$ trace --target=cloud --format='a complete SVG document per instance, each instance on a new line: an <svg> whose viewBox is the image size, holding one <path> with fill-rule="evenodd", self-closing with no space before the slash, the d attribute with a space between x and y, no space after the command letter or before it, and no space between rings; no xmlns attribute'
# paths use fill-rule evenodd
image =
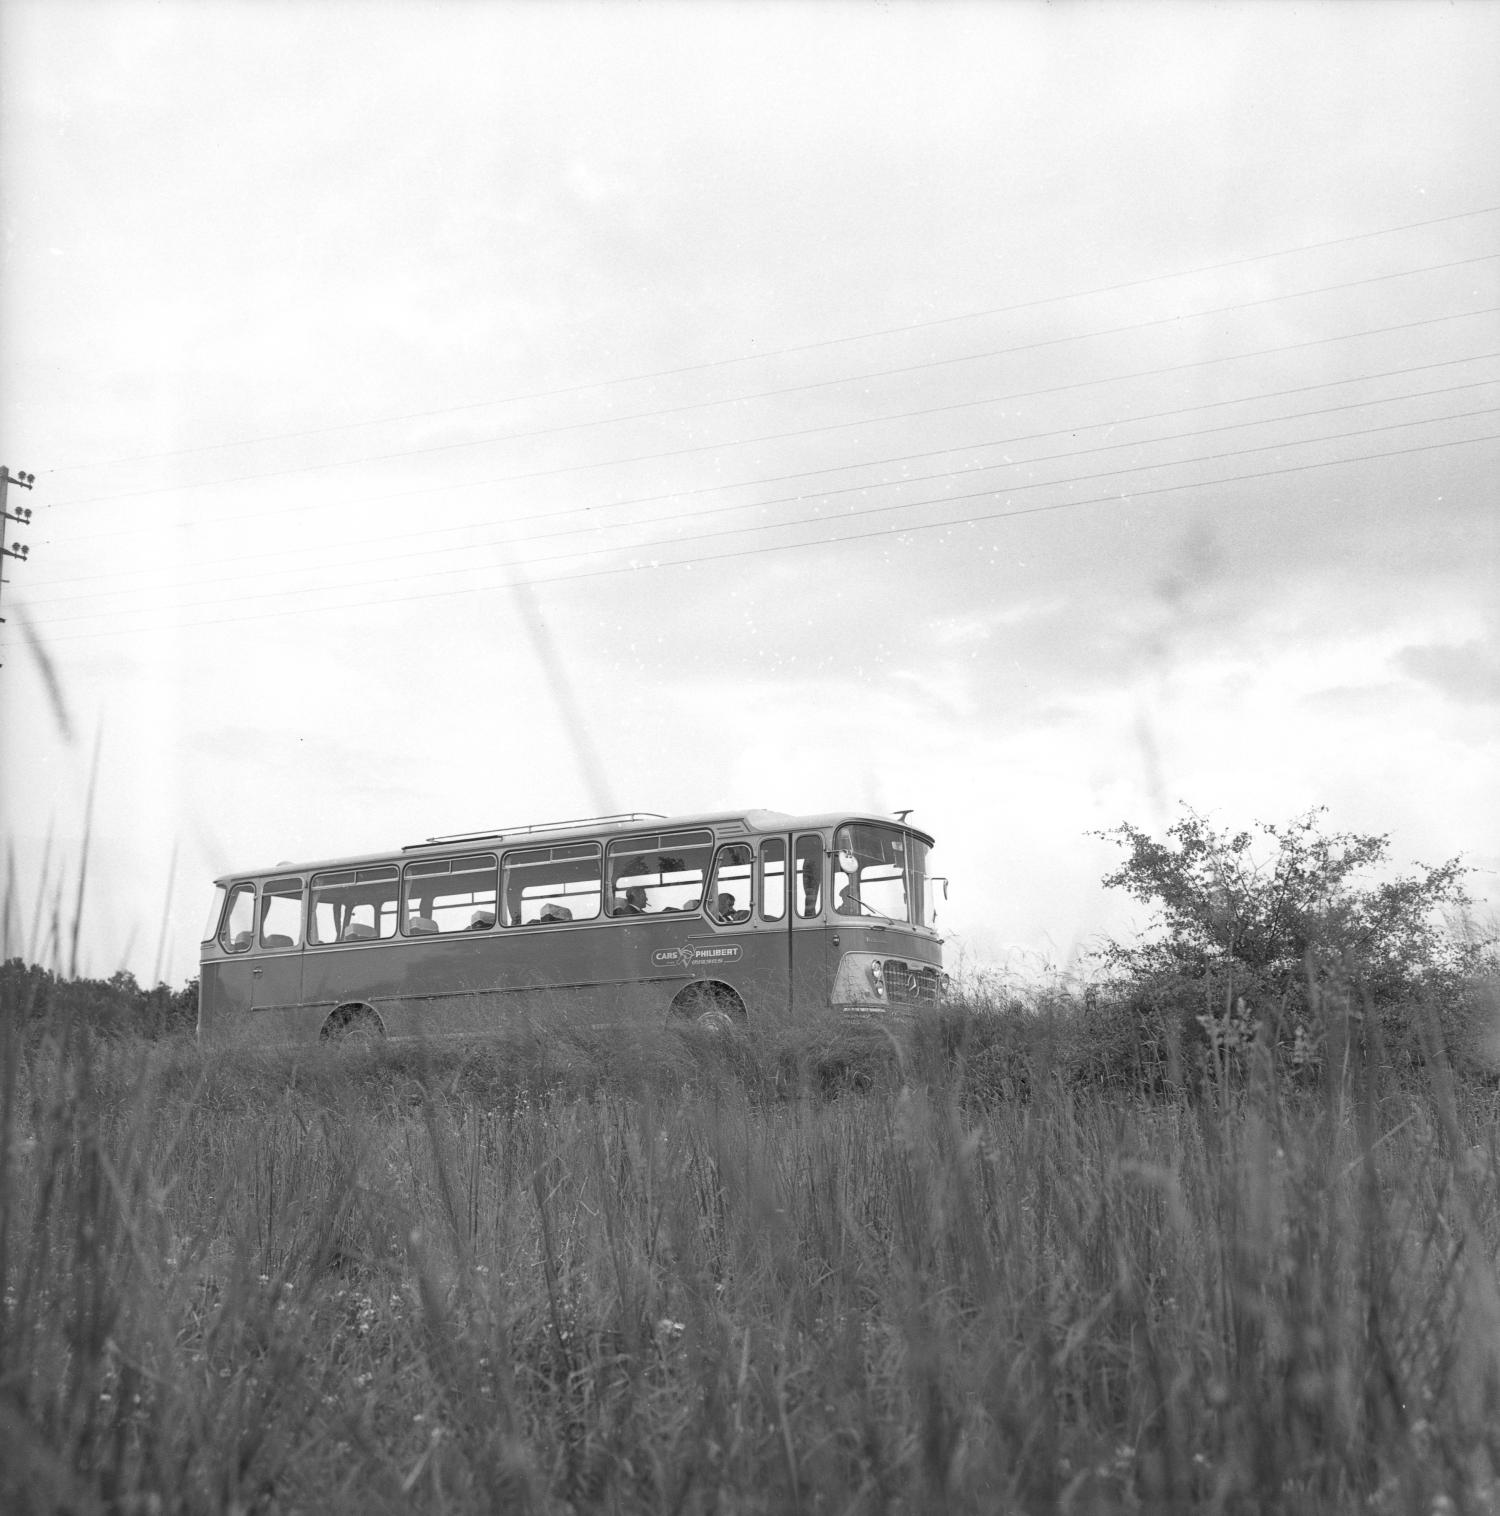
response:
<svg viewBox="0 0 1500 1516"><path fill-rule="evenodd" d="M1500 654L1492 643L1475 639L1461 644L1412 645L1398 651L1394 660L1397 668L1412 678L1431 686L1452 699L1467 704L1500 703Z"/></svg>

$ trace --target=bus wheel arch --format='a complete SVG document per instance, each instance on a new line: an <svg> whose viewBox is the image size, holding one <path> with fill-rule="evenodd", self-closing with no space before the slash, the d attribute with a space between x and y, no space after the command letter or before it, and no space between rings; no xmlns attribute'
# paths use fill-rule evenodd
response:
<svg viewBox="0 0 1500 1516"><path fill-rule="evenodd" d="M699 980L686 986L675 995L670 1008L673 1016L712 1030L727 1030L744 1026L746 1019L746 1010L743 1000L731 986L719 981Z"/></svg>
<svg viewBox="0 0 1500 1516"><path fill-rule="evenodd" d="M325 1020L319 1034L320 1042L356 1043L373 1043L384 1039L386 1034L383 1022L373 1007L366 1003L356 1001L339 1005Z"/></svg>

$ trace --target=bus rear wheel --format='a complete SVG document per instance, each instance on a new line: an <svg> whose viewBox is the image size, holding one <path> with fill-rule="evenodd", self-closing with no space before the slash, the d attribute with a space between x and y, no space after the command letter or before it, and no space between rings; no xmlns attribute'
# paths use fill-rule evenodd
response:
<svg viewBox="0 0 1500 1516"><path fill-rule="evenodd" d="M707 1030L724 1031L743 1026L746 1016L744 1004L733 990L725 985L703 982L688 986L675 997L672 1006L672 1014Z"/></svg>
<svg viewBox="0 0 1500 1516"><path fill-rule="evenodd" d="M348 1005L340 1007L327 1018L320 1032L320 1040L348 1046L370 1046L383 1040L384 1029L379 1017L370 1007L361 1005Z"/></svg>

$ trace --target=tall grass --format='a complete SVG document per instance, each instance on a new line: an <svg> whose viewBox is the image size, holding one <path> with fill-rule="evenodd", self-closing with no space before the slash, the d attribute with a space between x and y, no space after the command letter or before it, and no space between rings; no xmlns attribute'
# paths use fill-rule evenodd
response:
<svg viewBox="0 0 1500 1516"><path fill-rule="evenodd" d="M1500 1498L1500 1191L1493 1092L1430 1067L1421 1083L1383 1086L1354 1054L1318 1089L1288 1089L1268 1059L1232 1090L1203 1085L1146 1099L1070 1080L1047 1037L997 1048L991 1019L961 1012L912 1039L523 1036L488 1048L284 1057L200 1053L188 1042L103 1041L84 1023L26 1027L14 1003L6 1007L0 1143L0 1507L7 1511L1391 1511L1490 1510Z"/></svg>

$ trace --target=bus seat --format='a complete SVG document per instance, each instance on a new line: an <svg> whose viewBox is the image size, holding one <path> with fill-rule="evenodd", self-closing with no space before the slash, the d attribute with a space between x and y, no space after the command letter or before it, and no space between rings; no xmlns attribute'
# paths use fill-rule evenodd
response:
<svg viewBox="0 0 1500 1516"><path fill-rule="evenodd" d="M229 945L232 950L239 951L247 948L251 945L252 936L251 931L245 930L235 934Z"/></svg>
<svg viewBox="0 0 1500 1516"><path fill-rule="evenodd" d="M407 924L407 932L412 935L425 935L438 934L440 929L437 923L431 918L420 916L409 917Z"/></svg>
<svg viewBox="0 0 1500 1516"><path fill-rule="evenodd" d="M262 937L262 946L266 948L289 948L295 945L293 937L283 934L271 934Z"/></svg>
<svg viewBox="0 0 1500 1516"><path fill-rule="evenodd" d="M496 918L494 911L484 910L478 910L473 913L469 926L469 930L486 930L494 926Z"/></svg>
<svg viewBox="0 0 1500 1516"><path fill-rule="evenodd" d="M377 935L374 927L361 923L350 923L344 930L341 941L374 939Z"/></svg>

